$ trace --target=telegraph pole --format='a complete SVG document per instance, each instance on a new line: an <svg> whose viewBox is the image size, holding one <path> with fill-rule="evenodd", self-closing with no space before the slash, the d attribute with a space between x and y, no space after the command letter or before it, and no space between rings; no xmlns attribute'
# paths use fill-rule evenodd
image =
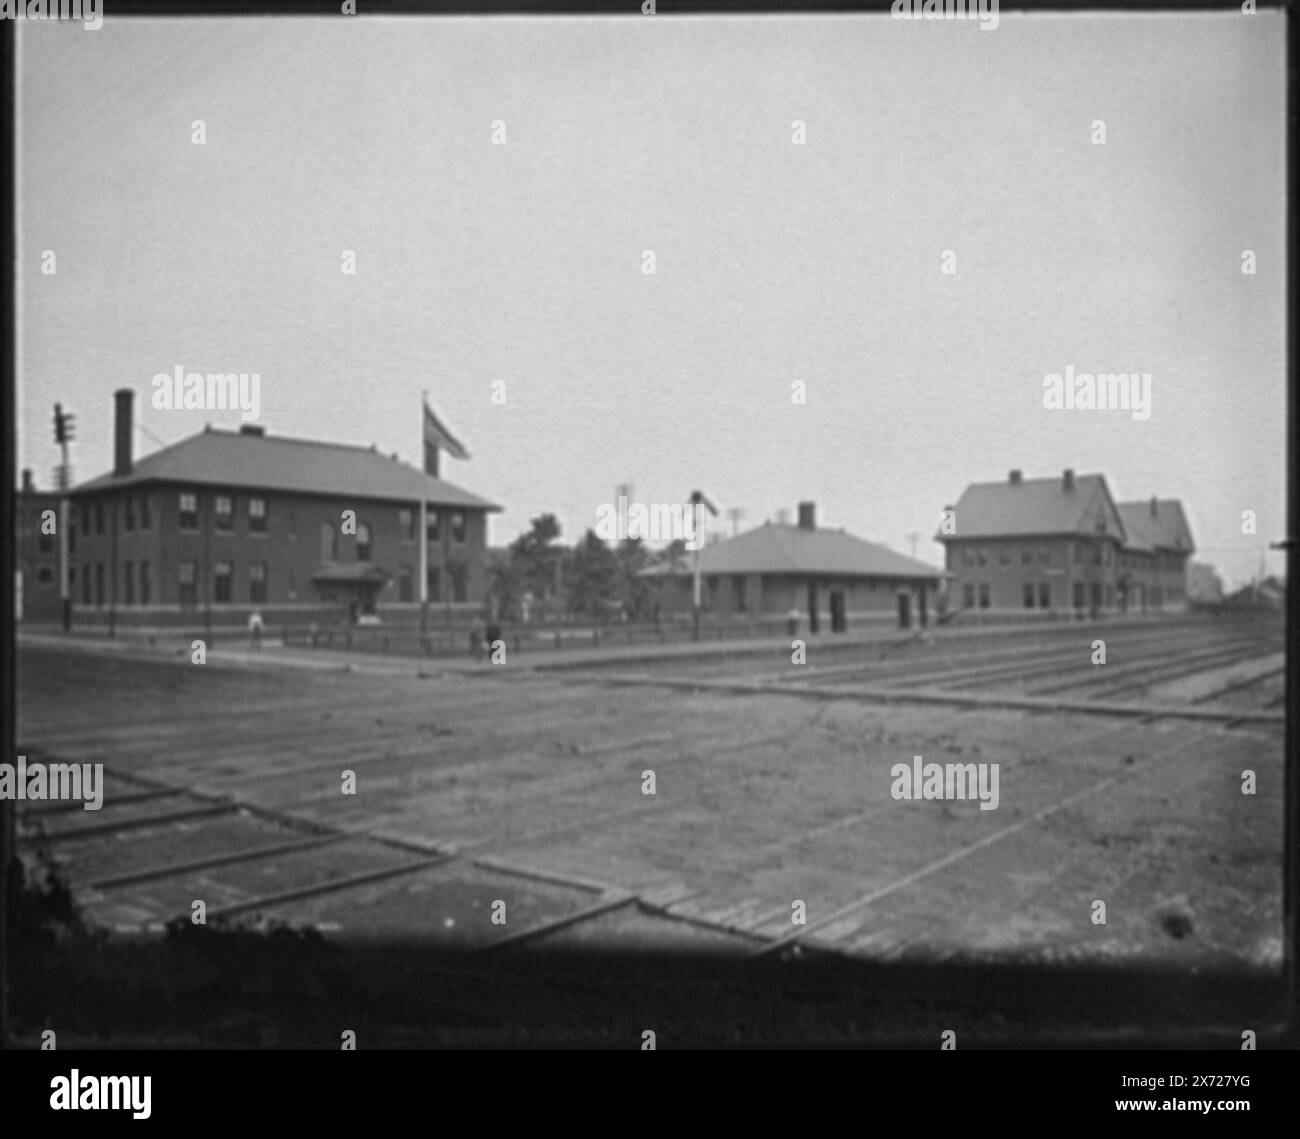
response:
<svg viewBox="0 0 1300 1139"><path fill-rule="evenodd" d="M701 583L700 552L702 544L699 522L699 507L702 503L714 517L719 513L713 503L700 490L693 490L690 499L694 523L694 531L695 549L693 553L693 639L698 642L700 635L701 609Z"/></svg>
<svg viewBox="0 0 1300 1139"><path fill-rule="evenodd" d="M61 447L62 462L58 470L58 488L61 492L59 518L60 590L63 629L68 632L71 627L71 603L69 579L70 559L68 530L70 509L70 503L67 497L71 476L68 447L73 431L73 415L63 412L60 402L54 405L55 440Z"/></svg>

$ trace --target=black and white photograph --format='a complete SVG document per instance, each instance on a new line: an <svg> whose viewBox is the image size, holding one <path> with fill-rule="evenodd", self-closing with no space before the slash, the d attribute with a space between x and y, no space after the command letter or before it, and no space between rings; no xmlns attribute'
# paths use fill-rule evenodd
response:
<svg viewBox="0 0 1300 1139"><path fill-rule="evenodd" d="M1294 1047L1295 769L1287 770L1292 446L1288 9L1252 2L1149 9L932 0L824 8L374 3L151 5L3 3L12 157L8 753L1 758L5 1049L42 1053L53 1078L23 1090L43 1110L168 1119L145 1054L437 1050L1176 1051L1057 1087L1058 1107L1186 1118L1251 1112L1253 1055Z"/></svg>

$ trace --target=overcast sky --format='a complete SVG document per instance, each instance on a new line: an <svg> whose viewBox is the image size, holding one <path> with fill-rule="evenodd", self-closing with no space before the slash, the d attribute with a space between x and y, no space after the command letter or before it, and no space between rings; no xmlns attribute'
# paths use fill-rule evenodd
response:
<svg viewBox="0 0 1300 1139"><path fill-rule="evenodd" d="M79 481L111 467L112 390L137 389L137 456L238 414L150 408L152 375L173 370L260 373L263 424L273 433L370 445L419 463L421 390L473 454L467 463L444 459L443 476L506 507L491 523L491 543L507 544L540 512L556 512L567 540L578 538L625 481L642 503L682 501L697 486L750 526L811 498L821 522L891 546L939 563L938 515L972 481L1076 471L1104 473L1116 498L1180 497L1201 553L1232 582L1249 577L1285 526L1284 21L1260 14L1023 17L1004 11L997 29L866 16L585 19L105 19L102 29L20 23L19 460L47 487L58 456L49 421L56 399L79 416L74 461ZM1069 366L1084 372L1150 372L1152 413L1045 410L1042 377ZM1240 533L1244 509L1258 512L1258 536ZM40 274L43 250L56 251L57 275ZM807 382L807 405L791 403L792 381ZM356 276L341 272L343 249L356 251ZM205 121L206 145L191 143L193 120ZM956 275L940 273L945 249L956 253ZM1256 275L1240 271L1245 249L1256 252ZM793 120L806 122L806 144L792 143ZM506 144L492 144L493 121L505 121Z"/></svg>

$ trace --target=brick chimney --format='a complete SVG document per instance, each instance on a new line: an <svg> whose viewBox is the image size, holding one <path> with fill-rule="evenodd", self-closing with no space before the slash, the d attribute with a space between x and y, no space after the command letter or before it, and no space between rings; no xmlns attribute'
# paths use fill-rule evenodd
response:
<svg viewBox="0 0 1300 1139"><path fill-rule="evenodd" d="M129 475L132 469L133 389L123 388L114 393L115 413L114 477Z"/></svg>
<svg viewBox="0 0 1300 1139"><path fill-rule="evenodd" d="M815 529L815 504L810 501L803 501L798 504L798 522L799 528L811 531Z"/></svg>
<svg viewBox="0 0 1300 1139"><path fill-rule="evenodd" d="M1022 483L1022 471L1019 469L1014 469L1009 472L1009 481L1010 485L1018 485Z"/></svg>
<svg viewBox="0 0 1300 1139"><path fill-rule="evenodd" d="M1075 473L1073 469L1066 468L1063 472L1063 487L1065 491L1069 492L1074 490L1075 482Z"/></svg>

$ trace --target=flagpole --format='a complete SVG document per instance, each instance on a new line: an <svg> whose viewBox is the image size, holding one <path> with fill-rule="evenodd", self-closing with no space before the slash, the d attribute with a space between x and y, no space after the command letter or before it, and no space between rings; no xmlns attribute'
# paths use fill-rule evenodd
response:
<svg viewBox="0 0 1300 1139"><path fill-rule="evenodd" d="M422 642L427 632L428 576L427 520L427 492L422 489L419 505L419 528L418 532L419 552L419 594L421 606L421 634ZM425 401L422 405L421 424L422 455L423 453L424 425L424 409L427 405L427 390L423 394Z"/></svg>
<svg viewBox="0 0 1300 1139"><path fill-rule="evenodd" d="M427 528L427 504L422 493L419 505L419 528L418 532L419 550L419 570L421 614L421 636L424 637L427 631L428 573Z"/></svg>

